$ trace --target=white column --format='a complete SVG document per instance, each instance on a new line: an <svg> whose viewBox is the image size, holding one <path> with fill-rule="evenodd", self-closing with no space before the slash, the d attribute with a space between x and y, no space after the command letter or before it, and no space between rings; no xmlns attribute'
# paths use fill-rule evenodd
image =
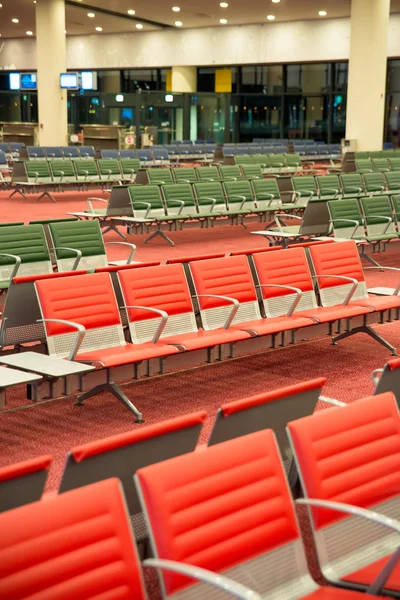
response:
<svg viewBox="0 0 400 600"><path fill-rule="evenodd" d="M390 11L390 0L352 0L351 11L351 36L346 121L346 138L357 140L357 151L382 150L385 107L389 13Z"/></svg>
<svg viewBox="0 0 400 600"><path fill-rule="evenodd" d="M40 146L66 146L68 142L67 91L60 89L60 73L66 71L65 1L65 0L36 0L36 37L38 84L39 139Z"/></svg>
<svg viewBox="0 0 400 600"><path fill-rule="evenodd" d="M179 93L189 93L196 92L197 88L197 67L178 66L180 67L172 67L172 92Z"/></svg>

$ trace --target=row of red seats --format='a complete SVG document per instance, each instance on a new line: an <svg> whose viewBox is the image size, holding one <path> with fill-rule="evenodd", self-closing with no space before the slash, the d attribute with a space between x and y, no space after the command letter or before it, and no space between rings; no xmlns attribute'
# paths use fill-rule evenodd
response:
<svg viewBox="0 0 400 600"><path fill-rule="evenodd" d="M294 505L273 430L264 429L139 469L135 477L135 483L145 515L155 558L146 560L143 565L158 567L164 597L186 599L235 597L257 600L261 599L357 600L364 591L373 596L383 593L397 598L400 594L400 569L397 565L399 524L400 432L399 412L393 394L387 393L354 402L344 407L336 407L290 422L287 427L305 495L298 503L310 505L309 514L322 572L332 586L318 586L309 574ZM35 597L50 600L71 597L81 600L91 598L144 599L145 593L122 492L116 479L109 479L0 514L0 596L12 600ZM214 596L208 585L215 586L220 591Z"/></svg>

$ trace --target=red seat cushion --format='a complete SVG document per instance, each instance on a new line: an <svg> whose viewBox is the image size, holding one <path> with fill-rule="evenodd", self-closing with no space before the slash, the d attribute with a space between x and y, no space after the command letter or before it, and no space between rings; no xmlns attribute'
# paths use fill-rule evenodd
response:
<svg viewBox="0 0 400 600"><path fill-rule="evenodd" d="M343 581L352 582L365 585L367 586L372 583L381 571L389 559L391 555L389 555L378 560L365 567L358 570L342 578ZM400 591L400 564L398 563L385 585L385 589Z"/></svg>
<svg viewBox="0 0 400 600"><path fill-rule="evenodd" d="M365 314L372 312L371 308L367 307L348 305L337 305L330 307L320 307L296 312L294 316L299 316L311 318L315 317L321 323L325 323L348 318Z"/></svg>
<svg viewBox="0 0 400 600"><path fill-rule="evenodd" d="M231 343L250 338L249 334L245 331L241 331L234 329L226 330L222 328L214 330L200 330L197 332L193 332L162 338L162 343L183 345L188 351L193 350L211 347L225 343Z"/></svg>
<svg viewBox="0 0 400 600"><path fill-rule="evenodd" d="M352 304L362 306L372 307L376 311L381 311L388 310L392 308L400 308L400 296L371 296L367 299L361 300L355 300L350 303Z"/></svg>
<svg viewBox="0 0 400 600"><path fill-rule="evenodd" d="M362 600L362 598L367 598L364 593L361 593L356 591L341 589L334 587L323 586L318 589L310 594L303 596L301 600ZM374 596L374 598L383 598L380 596Z"/></svg>
<svg viewBox="0 0 400 600"><path fill-rule="evenodd" d="M180 352L176 347L159 344L146 343L138 345L131 344L87 352L79 353L75 360L79 361L95 363L97 362L101 363L106 367L113 367L128 364L159 357L171 355Z"/></svg>
<svg viewBox="0 0 400 600"><path fill-rule="evenodd" d="M253 330L259 335L265 335L278 333L285 331L296 329L313 325L314 323L311 319L300 317L288 317L284 316L282 317L278 317L262 319L244 322L232 326L230 327L246 331Z"/></svg>

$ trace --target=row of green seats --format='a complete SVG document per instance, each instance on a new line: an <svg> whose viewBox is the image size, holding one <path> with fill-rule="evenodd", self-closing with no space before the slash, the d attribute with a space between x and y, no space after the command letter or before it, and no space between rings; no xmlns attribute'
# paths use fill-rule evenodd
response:
<svg viewBox="0 0 400 600"><path fill-rule="evenodd" d="M356 168L359 173L377 172L394 171L400 171L400 154L396 157L388 158L369 158L357 159L355 160Z"/></svg>
<svg viewBox="0 0 400 600"><path fill-rule="evenodd" d="M242 179L261 179L263 175L260 165L244 165L241 167L233 165L224 165L220 166L213 166L193 167L183 168L185 167L154 169L146 169L148 183L160 185L170 183L195 183L199 181L234 181Z"/></svg>
<svg viewBox="0 0 400 600"><path fill-rule="evenodd" d="M262 169L267 172L285 172L302 171L302 161L299 154L255 154L253 155L235 155L235 161L236 165L242 166L257 165L261 166Z"/></svg>
<svg viewBox="0 0 400 600"><path fill-rule="evenodd" d="M390 149L378 151L359 151L355 152L355 159L357 160L362 159L366 159L371 158L369 159L389 158L400 157L400 147L395 149Z"/></svg>

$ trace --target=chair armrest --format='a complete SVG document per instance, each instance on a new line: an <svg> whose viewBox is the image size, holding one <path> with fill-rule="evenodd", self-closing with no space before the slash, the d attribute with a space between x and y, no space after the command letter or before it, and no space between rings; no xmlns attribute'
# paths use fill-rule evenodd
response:
<svg viewBox="0 0 400 600"><path fill-rule="evenodd" d="M93 207L92 203L93 201L97 201L102 202L108 204L108 200L107 200L100 198L94 197L90 197L92 198L88 198L87 201L90 211L94 214L96 214Z"/></svg>
<svg viewBox="0 0 400 600"><path fill-rule="evenodd" d="M240 305L239 301L233 298L225 296L220 295L208 294L202 294L193 296L196 298L206 297L226 300L233 304L232 310L227 320L223 326L224 329L228 329L232 323L238 311Z"/></svg>
<svg viewBox="0 0 400 600"><path fill-rule="evenodd" d="M351 234L350 239L352 239L357 230L359 226L362 226L362 223L357 222L359 221L354 220L339 218L337 219L330 219L330 221L329 222L333 224L337 222L345 222L350 223L354 225L354 229Z"/></svg>
<svg viewBox="0 0 400 600"><path fill-rule="evenodd" d="M288 218L288 215L286 214L275 214L274 216L274 220L278 228L281 233L284 233L282 229L282 225L280 221L280 218L284 218L282 217ZM290 215L290 218L293 218L302 221L302 218L294 215Z"/></svg>
<svg viewBox="0 0 400 600"><path fill-rule="evenodd" d="M67 250L72 252L76 254L76 258L71 270L74 271L76 270L79 264L82 257L82 253L80 250L72 248L66 247L54 247L54 250Z"/></svg>
<svg viewBox="0 0 400 600"><path fill-rule="evenodd" d="M371 379L375 388L376 388L384 369L382 368L377 368L379 369L375 369L371 374Z"/></svg>
<svg viewBox="0 0 400 600"><path fill-rule="evenodd" d="M246 196L238 195L232 195L227 198L228 202L228 206L229 204L229 200L232 198L238 198L242 200L241 204L240 209L242 209L245 203L248 199L247 200Z"/></svg>
<svg viewBox="0 0 400 600"><path fill-rule="evenodd" d="M170 201L166 201L167 208L168 210L169 205L177 204L179 207L178 215L182 214L182 212L185 206L185 202L181 200L168 200Z"/></svg>
<svg viewBox="0 0 400 600"><path fill-rule="evenodd" d="M133 258L137 248L135 244L133 244L126 242L106 242L105 245L122 245L126 246L130 248L130 253L127 260L126 265L130 264Z"/></svg>
<svg viewBox="0 0 400 600"><path fill-rule="evenodd" d="M256 286L261 288L266 287L272 287L276 288L287 289L295 292L297 295L294 301L290 307L286 315L286 316L290 317L292 316L300 301L303 294L303 292L298 288L290 286L285 285L271 284L261 284Z"/></svg>
<svg viewBox="0 0 400 600"><path fill-rule="evenodd" d="M354 278L347 277L343 276L336 275L320 274L322 275L317 275L315 276L317 279L322 278L340 279L349 282L351 282L353 285L342 304L347 305L351 299L355 292L359 282Z"/></svg>
<svg viewBox="0 0 400 600"><path fill-rule="evenodd" d="M390 225L393 221L393 219L392 218L388 216L372 215L366 217L367 222L371 219L383 219L387 221L387 225L383 233L384 234L386 233Z"/></svg>
<svg viewBox="0 0 400 600"><path fill-rule="evenodd" d="M31 174L36 176L35 179L35 183L36 183L39 177L39 173L38 172L34 172Z"/></svg>
<svg viewBox="0 0 400 600"><path fill-rule="evenodd" d="M252 590L220 574L198 567L175 561L151 558L143 561L144 567L152 567L178 573L213 586L223 591L240 600L262 600L261 596Z"/></svg>
<svg viewBox="0 0 400 600"><path fill-rule="evenodd" d="M344 402L331 398L330 398L323 396L319 396L318 401L323 402L327 404L339 407L345 407L347 404Z"/></svg>
<svg viewBox="0 0 400 600"><path fill-rule="evenodd" d="M133 205L134 210L136 210L136 206L141 206L139 205L146 207L145 219L146 217L147 219L148 214L151 209L151 205L150 203L142 202L138 201L140 202L132 202L132 207Z"/></svg>
<svg viewBox="0 0 400 600"><path fill-rule="evenodd" d="M77 329L78 333L77 338L72 349L68 358L69 361L73 361L75 358L81 345L86 332L86 328L82 325L72 321L57 319L40 319L36 321L38 322L45 323L49 322L64 324L68 325L73 328Z"/></svg>
<svg viewBox="0 0 400 600"><path fill-rule="evenodd" d="M158 342L165 327L169 316L167 312L157 308L140 306L135 305L133 306L126 306L120 307L126 309L136 309L143 310L155 313L162 317L160 324L157 329L153 337L152 342L154 344Z"/></svg>
<svg viewBox="0 0 400 600"><path fill-rule="evenodd" d="M383 272L385 270L391 270L400 271L400 268L384 266L380 265L378 266L376 266L364 267L364 271L366 269L377 269ZM399 295L400 291L400 283L399 283L392 295L395 296Z"/></svg>
<svg viewBox="0 0 400 600"><path fill-rule="evenodd" d="M0 257L2 256L6 257L13 258L15 262L14 267L10 276L10 280L11 280L16 276L22 261L20 257L12 254L2 253L0 253Z"/></svg>
<svg viewBox="0 0 400 600"><path fill-rule="evenodd" d="M315 195L315 191L309 190L302 190L297 192L300 196L301 197L307 194L307 196L311 198Z"/></svg>
<svg viewBox="0 0 400 600"><path fill-rule="evenodd" d="M348 186L348 188L346 189L351 190L359 192L357 193L362 193L363 191L363 189L359 187L355 186Z"/></svg>
<svg viewBox="0 0 400 600"><path fill-rule="evenodd" d="M335 199L339 194L340 192L340 190L333 188L326 188L323 190L321 190L321 194L326 192L331 193L332 193L333 191Z"/></svg>
<svg viewBox="0 0 400 600"><path fill-rule="evenodd" d="M213 210L217 202L217 200L213 198L209 197L204 197L199 199L200 200L211 200L212 202L211 211L209 212L213 212Z"/></svg>
<svg viewBox="0 0 400 600"><path fill-rule="evenodd" d="M85 170L83 170L83 174L87 176L89 175L89 171Z"/></svg>

